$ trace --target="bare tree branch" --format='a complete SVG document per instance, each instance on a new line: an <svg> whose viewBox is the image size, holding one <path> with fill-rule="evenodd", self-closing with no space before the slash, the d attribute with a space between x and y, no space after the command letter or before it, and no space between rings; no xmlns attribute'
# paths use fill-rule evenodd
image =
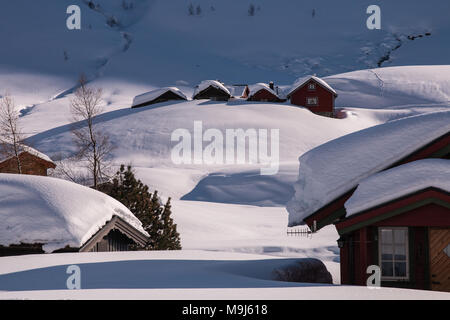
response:
<svg viewBox="0 0 450 320"><path fill-rule="evenodd" d="M91 88L87 86L86 78L82 75L79 80L79 88L75 91L74 96L71 100L71 110L73 125L72 132L74 137L74 141L77 148L76 158L85 162L88 169L92 176L93 185L96 190L99 183L105 180L108 176L110 165L108 159L113 148L109 141L109 137L96 129L95 118L103 112L102 103L102 90L98 88Z"/></svg>
<svg viewBox="0 0 450 320"><path fill-rule="evenodd" d="M22 167L19 155L24 151L25 144L24 146L22 133L18 123L19 119L19 115L15 108L14 99L6 92L0 99L0 152L5 158L9 158L13 157L15 159L17 166L17 171L20 175L22 172Z"/></svg>

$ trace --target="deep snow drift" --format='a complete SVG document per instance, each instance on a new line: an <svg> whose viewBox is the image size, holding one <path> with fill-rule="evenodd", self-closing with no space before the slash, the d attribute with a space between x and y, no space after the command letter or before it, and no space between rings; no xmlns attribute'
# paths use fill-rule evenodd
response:
<svg viewBox="0 0 450 320"><path fill-rule="evenodd" d="M412 162L381 172L361 181L354 193L346 202L345 205L347 216L351 215L387 202L429 187L434 187L445 191L450 192L450 160L432 159L426 159Z"/></svg>
<svg viewBox="0 0 450 320"><path fill-rule="evenodd" d="M0 228L0 245L5 245L25 243L44 243L43 250L49 252L68 246L77 248L87 241L115 215L119 216L144 234L147 234L143 229L140 221L122 204L116 200L98 191L64 180L48 177L8 174L0 174Z"/></svg>

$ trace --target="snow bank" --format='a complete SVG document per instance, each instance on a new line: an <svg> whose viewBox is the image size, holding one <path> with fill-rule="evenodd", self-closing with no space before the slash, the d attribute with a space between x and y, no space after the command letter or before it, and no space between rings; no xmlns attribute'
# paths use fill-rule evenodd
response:
<svg viewBox="0 0 450 320"><path fill-rule="evenodd" d="M8 174L0 174L0 228L0 245L5 245L25 243L44 243L43 250L50 252L66 246L80 247L110 220L115 215L119 216L145 235L146 234L140 222L124 205L112 198L98 191L67 181L48 177Z"/></svg>
<svg viewBox="0 0 450 320"><path fill-rule="evenodd" d="M211 86L223 91L227 93L231 96L231 94L229 90L220 82L216 80L204 80L197 86L194 92L193 96L197 95L200 92L206 89Z"/></svg>
<svg viewBox="0 0 450 320"><path fill-rule="evenodd" d="M301 87L307 82L312 79L319 83L330 91L337 95L337 92L326 82L322 79L316 76L305 76L307 77L302 77L297 79L292 86L287 95L289 95L291 94L300 87Z"/></svg>
<svg viewBox="0 0 450 320"><path fill-rule="evenodd" d="M319 146L300 157L299 178L294 187L296 193L293 199L288 203L287 208L289 212L289 227L303 223L303 219L333 200L355 187L363 179L384 169L437 138L450 131L450 111L443 111L405 118L383 124L350 134Z"/></svg>
<svg viewBox="0 0 450 320"><path fill-rule="evenodd" d="M186 100L187 100L187 97L178 88L174 87L163 87L165 88L156 89L134 97L132 105L133 106L139 105L143 103L151 101L157 98L167 92L170 91L182 98Z"/></svg>
<svg viewBox="0 0 450 320"><path fill-rule="evenodd" d="M369 177L361 182L351 197L345 204L347 216L349 216L362 211L428 187L435 187L450 192L450 160L434 159L425 159L396 167L379 173Z"/></svg>

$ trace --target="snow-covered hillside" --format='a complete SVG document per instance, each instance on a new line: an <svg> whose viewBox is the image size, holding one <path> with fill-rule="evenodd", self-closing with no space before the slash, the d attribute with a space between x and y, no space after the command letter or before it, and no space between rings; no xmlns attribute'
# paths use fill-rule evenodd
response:
<svg viewBox="0 0 450 320"><path fill-rule="evenodd" d="M114 81L132 82L150 88L177 84L193 86L203 79L218 79L232 83L252 83L273 80L277 83L291 84L298 76L315 73L322 76L378 66L448 64L450 24L444 12L448 12L449 5L446 1L432 0L426 2L415 0L358 2L325 0L315 3L305 0L298 1L284 0L279 1L261 0L230 1L222 2L207 0L184 1L142 0L60 0L46 0L46 5L30 0L3 1L0 6L0 36L3 41L0 51L0 91L9 90L23 107L46 101L72 88L79 73L85 72L91 80L100 77ZM75 3L81 7L81 30L67 30L66 25L66 7ZM381 30L370 30L366 27L367 7L373 4L380 4L382 21ZM253 4L254 16L248 11ZM193 14L188 13L192 3Z"/></svg>

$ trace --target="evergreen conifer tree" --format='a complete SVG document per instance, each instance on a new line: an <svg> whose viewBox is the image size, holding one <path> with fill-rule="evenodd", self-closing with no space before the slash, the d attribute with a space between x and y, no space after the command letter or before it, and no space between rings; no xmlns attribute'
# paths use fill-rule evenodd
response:
<svg viewBox="0 0 450 320"><path fill-rule="evenodd" d="M165 206L162 206L157 190L150 194L147 184L146 186L139 180L135 176L131 166L127 166L127 170L122 164L111 183L102 185L100 189L126 206L142 223L144 229L150 236L149 242L146 246L146 250L172 250L181 249L180 236L176 229L176 225L171 217L171 212L170 197Z"/></svg>

